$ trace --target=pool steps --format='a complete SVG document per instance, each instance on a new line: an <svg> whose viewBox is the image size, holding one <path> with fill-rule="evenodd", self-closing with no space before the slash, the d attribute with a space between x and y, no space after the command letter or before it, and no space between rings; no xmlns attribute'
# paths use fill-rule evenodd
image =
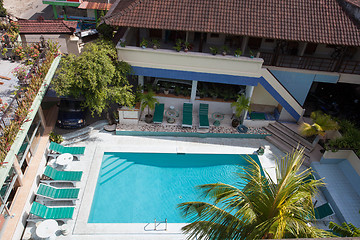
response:
<svg viewBox="0 0 360 240"><path fill-rule="evenodd" d="M102 166L100 178L100 184L103 184L107 182L134 164L134 162L128 162L127 159L119 159L113 158L115 159L108 159L112 161L110 161Z"/></svg>

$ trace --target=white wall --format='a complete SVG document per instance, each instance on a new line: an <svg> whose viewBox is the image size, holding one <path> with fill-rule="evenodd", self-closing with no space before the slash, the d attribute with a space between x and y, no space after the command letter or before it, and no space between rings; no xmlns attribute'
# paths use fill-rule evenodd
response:
<svg viewBox="0 0 360 240"><path fill-rule="evenodd" d="M251 104L267 105L276 107L278 104L278 103L268 92L261 84L258 84L258 85L254 87L254 89L251 100Z"/></svg>
<svg viewBox="0 0 360 240"><path fill-rule="evenodd" d="M173 50L160 49L156 50L149 48L144 49L137 47L128 46L124 48L117 46L119 60L123 60L133 66L162 69L177 70L183 71L200 72L219 74L223 74L239 76L245 76L258 78L261 77L261 67L264 59L256 58L241 57L237 58L229 55L223 56L218 55L216 56L207 53L189 52L188 53L182 52L177 52Z"/></svg>
<svg viewBox="0 0 360 240"><path fill-rule="evenodd" d="M63 53L69 53L67 45L67 37L68 39L70 35L66 34L67 35L63 34L21 34L21 38L23 42L38 42L40 41L40 37L43 36L45 40L50 40L54 42L58 42L60 47L60 51Z"/></svg>

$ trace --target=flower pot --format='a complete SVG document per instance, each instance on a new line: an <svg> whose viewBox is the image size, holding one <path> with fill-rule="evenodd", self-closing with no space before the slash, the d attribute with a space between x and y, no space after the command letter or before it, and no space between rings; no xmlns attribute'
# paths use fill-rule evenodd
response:
<svg viewBox="0 0 360 240"><path fill-rule="evenodd" d="M223 54L221 55L226 56L227 53L225 51L221 53Z"/></svg>
<svg viewBox="0 0 360 240"><path fill-rule="evenodd" d="M147 114L146 116L145 114L145 122L148 123L152 123L153 119L153 116L151 114Z"/></svg>
<svg viewBox="0 0 360 240"><path fill-rule="evenodd" d="M153 48L155 50L159 49L157 47L157 46L154 45Z"/></svg>
<svg viewBox="0 0 360 240"><path fill-rule="evenodd" d="M188 52L188 50L190 49L186 48L185 47L184 52Z"/></svg>
<svg viewBox="0 0 360 240"><path fill-rule="evenodd" d="M241 122L237 119L233 119L232 122L232 127L236 128L240 123Z"/></svg>
<svg viewBox="0 0 360 240"><path fill-rule="evenodd" d="M147 47L145 46L140 46L144 49Z"/></svg>
<svg viewBox="0 0 360 240"><path fill-rule="evenodd" d="M169 94L169 90L164 90L164 94L167 95Z"/></svg>

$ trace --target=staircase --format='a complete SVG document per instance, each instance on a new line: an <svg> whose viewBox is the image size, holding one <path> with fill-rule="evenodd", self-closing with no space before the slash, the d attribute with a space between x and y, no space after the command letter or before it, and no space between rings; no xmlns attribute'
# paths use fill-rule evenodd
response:
<svg viewBox="0 0 360 240"><path fill-rule="evenodd" d="M304 165L309 167L310 163L310 154L313 148L311 143L309 142L297 133L292 130L283 124L279 122L269 124L265 129L272 135L264 138L273 144L281 150L285 152L291 152L298 147L300 148L304 148L304 155L305 159L304 161Z"/></svg>

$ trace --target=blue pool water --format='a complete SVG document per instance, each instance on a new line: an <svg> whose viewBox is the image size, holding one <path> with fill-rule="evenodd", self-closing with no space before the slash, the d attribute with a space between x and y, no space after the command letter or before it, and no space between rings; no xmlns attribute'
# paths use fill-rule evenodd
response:
<svg viewBox="0 0 360 240"><path fill-rule="evenodd" d="M169 223L183 223L187 221L180 215L177 205L183 202L204 200L200 198L200 192L193 187L203 184L220 182L230 184L236 184L239 180L234 173L239 171L239 165L248 165L246 159L248 155L226 154L175 154L153 153L105 153L103 159L94 196L88 223L144 223L153 222L155 218L159 221L164 221L166 217ZM257 155L249 155L258 162Z"/></svg>

